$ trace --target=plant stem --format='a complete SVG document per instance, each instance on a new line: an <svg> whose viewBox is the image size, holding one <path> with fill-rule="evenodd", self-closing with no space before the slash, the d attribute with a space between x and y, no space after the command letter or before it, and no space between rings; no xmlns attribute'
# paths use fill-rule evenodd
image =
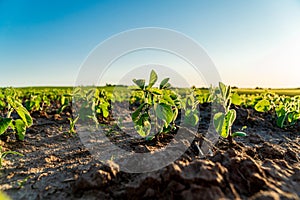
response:
<svg viewBox="0 0 300 200"><path fill-rule="evenodd" d="M229 143L229 146L232 146L233 144L233 137L231 135L231 133L230 133L227 138ZM230 130L230 132L231 132L231 131Z"/></svg>

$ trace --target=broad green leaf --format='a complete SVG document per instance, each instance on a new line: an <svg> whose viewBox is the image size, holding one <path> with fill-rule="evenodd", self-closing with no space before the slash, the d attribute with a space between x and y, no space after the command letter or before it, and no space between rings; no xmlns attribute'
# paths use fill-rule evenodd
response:
<svg viewBox="0 0 300 200"><path fill-rule="evenodd" d="M294 120L300 120L300 114L300 110L299 113L295 114L294 115Z"/></svg>
<svg viewBox="0 0 300 200"><path fill-rule="evenodd" d="M12 121L12 119L10 118L4 118L0 117L0 135L4 133L7 129L11 123Z"/></svg>
<svg viewBox="0 0 300 200"><path fill-rule="evenodd" d="M6 107L6 103L5 102L0 100L0 110L2 110Z"/></svg>
<svg viewBox="0 0 300 200"><path fill-rule="evenodd" d="M151 130L151 123L145 118L141 117L139 121L135 126L135 128L139 135L142 135L140 136L145 137L149 135ZM139 123L140 122L142 123Z"/></svg>
<svg viewBox="0 0 300 200"><path fill-rule="evenodd" d="M145 80L143 79L133 79L133 82L139 87L143 90L144 90L145 84Z"/></svg>
<svg viewBox="0 0 300 200"><path fill-rule="evenodd" d="M33 101L29 100L25 102L25 105L26 109L31 111L35 105L36 103Z"/></svg>
<svg viewBox="0 0 300 200"><path fill-rule="evenodd" d="M247 134L243 132L234 132L232 135L232 137L239 137L237 136L242 137L248 136L247 135Z"/></svg>
<svg viewBox="0 0 300 200"><path fill-rule="evenodd" d="M228 137L230 133L231 127L236 117L236 111L232 109L226 113L226 115L220 112L215 114L214 117L214 125L216 129L216 130L223 138L227 138Z"/></svg>
<svg viewBox="0 0 300 200"><path fill-rule="evenodd" d="M136 122L137 125L143 126L145 122L145 121L149 121L150 116L149 115L148 113L143 113Z"/></svg>
<svg viewBox="0 0 300 200"><path fill-rule="evenodd" d="M103 107L102 110L103 117L106 118L109 116L109 109L108 111L107 107Z"/></svg>
<svg viewBox="0 0 300 200"><path fill-rule="evenodd" d="M294 119L293 120L294 117L294 113L288 113L287 118L287 120L290 124Z"/></svg>
<svg viewBox="0 0 300 200"><path fill-rule="evenodd" d="M14 102L13 105L14 108L20 117L24 122L27 127L30 127L33 123L33 121L30 115L30 114L25 107L24 108L22 104L18 102Z"/></svg>
<svg viewBox="0 0 300 200"><path fill-rule="evenodd" d="M66 98L64 98L66 97L62 95L61 98L61 105L65 105Z"/></svg>
<svg viewBox="0 0 300 200"><path fill-rule="evenodd" d="M240 105L242 102L242 100L240 96L236 93L235 93L231 96L231 100L234 105Z"/></svg>
<svg viewBox="0 0 300 200"><path fill-rule="evenodd" d="M266 112L270 110L271 109L271 105L269 101L265 99L261 100L254 106L254 108L255 110L259 112Z"/></svg>
<svg viewBox="0 0 300 200"><path fill-rule="evenodd" d="M231 87L229 86L226 87L225 100L228 101L230 100L231 91Z"/></svg>
<svg viewBox="0 0 300 200"><path fill-rule="evenodd" d="M230 109L226 115L225 119L226 119L227 122L228 120L228 124L230 127L230 129L232 125L236 118L236 111L233 109L231 109L231 111Z"/></svg>
<svg viewBox="0 0 300 200"><path fill-rule="evenodd" d="M173 99L173 100L178 99L178 95L173 91L172 90L169 96Z"/></svg>
<svg viewBox="0 0 300 200"><path fill-rule="evenodd" d="M166 78L162 80L160 84L159 88L162 89L166 88L168 82L170 78Z"/></svg>
<svg viewBox="0 0 300 200"><path fill-rule="evenodd" d="M224 84L221 82L219 82L219 89L221 93L222 97L225 97L226 93L226 89L227 89L225 84Z"/></svg>
<svg viewBox="0 0 300 200"><path fill-rule="evenodd" d="M158 78L158 77L155 71L153 70L151 70L149 82L149 84L147 88L151 88L156 82Z"/></svg>
<svg viewBox="0 0 300 200"><path fill-rule="evenodd" d="M141 112L143 108L146 104L147 103L144 103L142 104L133 112L131 116L132 116L132 119L134 122L138 120L137 119Z"/></svg>
<svg viewBox="0 0 300 200"><path fill-rule="evenodd" d="M20 119L16 119L18 120L15 120L15 126L17 133L17 135L20 140L24 140L26 131L26 126L24 122Z"/></svg>
<svg viewBox="0 0 300 200"><path fill-rule="evenodd" d="M184 123L188 125L193 126L197 125L197 124L199 120L198 114L197 110L187 110L185 114Z"/></svg>
<svg viewBox="0 0 300 200"><path fill-rule="evenodd" d="M286 113L285 109L283 105L281 105L276 108L275 109L277 117L280 117L286 114Z"/></svg>
<svg viewBox="0 0 300 200"><path fill-rule="evenodd" d="M144 127L140 125L135 125L135 128L139 135L143 137L145 137L149 134L147 134L147 130L142 129L144 128Z"/></svg>
<svg viewBox="0 0 300 200"><path fill-rule="evenodd" d="M280 115L282 116L278 117L276 122L277 126L280 126L278 127L282 128L284 127L284 123L286 119L286 115Z"/></svg>
<svg viewBox="0 0 300 200"><path fill-rule="evenodd" d="M194 102L194 100L193 96L188 96L187 99L187 105L192 106L193 106Z"/></svg>
<svg viewBox="0 0 300 200"><path fill-rule="evenodd" d="M169 83L167 83L165 84L163 89L166 89L171 87L171 84Z"/></svg>
<svg viewBox="0 0 300 200"><path fill-rule="evenodd" d="M157 95L161 95L162 93L162 91L156 88L152 88L150 91L153 93Z"/></svg>
<svg viewBox="0 0 300 200"><path fill-rule="evenodd" d="M109 108L109 103L108 102L104 102L100 104L100 106L103 117L107 118L109 115L109 111L108 106Z"/></svg>
<svg viewBox="0 0 300 200"><path fill-rule="evenodd" d="M175 104L173 100L168 94L164 94L163 97L163 99L167 102L168 102L169 105L175 106Z"/></svg>
<svg viewBox="0 0 300 200"><path fill-rule="evenodd" d="M225 116L224 122L223 124L221 136L224 138L227 138L229 136L230 132L231 124L233 123L231 123L233 119L233 113L230 111L226 113Z"/></svg>
<svg viewBox="0 0 300 200"><path fill-rule="evenodd" d="M155 104L154 107L156 115L158 118L165 121L165 126L166 126L171 123L172 119L173 119L173 115L172 106L168 105L164 103L158 103L160 104Z"/></svg>
<svg viewBox="0 0 300 200"><path fill-rule="evenodd" d="M224 113L220 112L218 114L217 112L214 116L214 126L217 132L221 135L222 135L222 131L224 122L225 121L225 117Z"/></svg>

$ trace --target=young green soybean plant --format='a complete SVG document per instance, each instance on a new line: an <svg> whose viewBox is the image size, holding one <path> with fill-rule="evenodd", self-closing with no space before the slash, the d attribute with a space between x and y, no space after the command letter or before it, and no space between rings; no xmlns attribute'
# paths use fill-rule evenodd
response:
<svg viewBox="0 0 300 200"><path fill-rule="evenodd" d="M184 123L189 126L195 127L199 121L200 120L199 113L200 115L198 108L199 100L196 99L194 91L193 91L188 95L187 94L186 98L183 98L181 102L182 107L185 112L184 119Z"/></svg>
<svg viewBox="0 0 300 200"><path fill-rule="evenodd" d="M197 107L199 101L194 98L193 94L188 95L183 99L176 90L171 89L171 85L169 82L169 78L166 78L161 81L158 88L154 86L157 81L158 77L155 71L151 70L150 76L148 85L147 86L144 79L133 79L133 82L136 84L137 88L133 90L133 94L130 100L134 102L130 103L138 103L138 108L131 114L135 127L135 128L139 135L146 138L146 140L151 140L157 136L162 133L167 134L177 129L179 125L177 119L181 115L181 111L185 112L184 113L184 119L183 123L192 126L196 126L199 120L199 113Z"/></svg>
<svg viewBox="0 0 300 200"><path fill-rule="evenodd" d="M133 79L133 81L137 87L134 91L133 95L139 96L133 99L139 99L139 105L137 109L133 112L131 116L135 126L135 128L139 135L146 138L146 140L151 140L156 136L150 133L152 128L158 128L158 130L154 130L155 133L158 132L158 134L164 133L168 133L171 131L176 129L175 122L178 115L181 103L178 94L171 90L170 89L171 85L169 82L169 78L166 78L161 81L158 88L152 86L157 82L158 77L155 71L153 69L150 74L150 78L147 86L144 79Z"/></svg>
<svg viewBox="0 0 300 200"><path fill-rule="evenodd" d="M300 120L300 96L294 96L296 97L289 98L285 98L284 101L279 104L275 109L276 114L277 118L276 124L281 128L283 128L295 125L298 120Z"/></svg>
<svg viewBox="0 0 300 200"><path fill-rule="evenodd" d="M9 128L11 128L12 132L16 135L17 140L24 140L26 131L26 128L29 128L33 123L33 121L27 109L23 106L21 102L19 102L17 97L16 94L13 89L8 89L6 92L6 97L5 101L6 101L7 110L6 117L1 117L0 115L0 136L6 133ZM18 114L19 118L17 119L12 118L11 115L14 111Z"/></svg>
<svg viewBox="0 0 300 200"><path fill-rule="evenodd" d="M222 107L222 111L215 114L213 119L215 130L219 133L221 137L226 138L227 138L230 144L234 143L233 142L233 138L239 136L246 136L246 133L240 131L232 133L231 129L234 122L236 118L236 112L234 109L230 109L231 103L231 87L224 84L220 82L219 85L218 91L215 95L215 101L216 99L218 103L220 103Z"/></svg>
<svg viewBox="0 0 300 200"><path fill-rule="evenodd" d="M257 102L257 103L254 107L255 110L259 112L266 112L270 110L274 110L275 111L276 119L276 125L281 128L285 128L290 127L296 124L299 119L300 121L300 95L292 97L287 96L271 95L267 93L268 94L264 94L261 100Z"/></svg>

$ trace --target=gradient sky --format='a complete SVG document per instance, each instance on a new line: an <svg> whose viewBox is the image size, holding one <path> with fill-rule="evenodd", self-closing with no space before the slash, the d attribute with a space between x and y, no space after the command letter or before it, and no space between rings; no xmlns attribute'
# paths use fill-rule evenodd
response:
<svg viewBox="0 0 300 200"><path fill-rule="evenodd" d="M222 79L225 83L241 87L300 87L300 0L192 0L188 1L180 0L169 0L161 1L157 0L129 1L120 0L102 1L51 1L25 0L0 0L0 86L73 85L76 80L80 67L89 54L97 45L113 35L130 29L146 27L159 27L171 29L182 33L197 41L206 51L216 65ZM109 80L116 80L124 77L111 77L107 74ZM175 71L180 69L175 67Z"/></svg>

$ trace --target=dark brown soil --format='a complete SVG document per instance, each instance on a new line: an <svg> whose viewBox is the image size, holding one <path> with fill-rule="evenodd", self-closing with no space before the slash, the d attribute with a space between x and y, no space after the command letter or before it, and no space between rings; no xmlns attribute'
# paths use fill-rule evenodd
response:
<svg viewBox="0 0 300 200"><path fill-rule="evenodd" d="M231 147L226 140L222 139L215 145L213 155L200 158L194 144L179 158L173 163L168 166L153 172L137 174L131 174L120 171L118 165L112 162L108 165L103 165L94 159L77 136L71 137L63 133L68 130L68 115L59 116L52 113L46 115L34 113L34 125L28 129L25 141L21 142L15 141L13 137L7 142L0 142L4 149L14 150L24 154L24 157L9 155L4 162L4 167L1 171L0 190L3 190L14 199L127 199L272 199L300 199L300 124L288 129L276 128L272 113L259 113L251 109L236 107L238 116L233 128L235 130L240 130L243 126L247 126L247 137L235 139L235 143ZM198 133L202 133L207 129L210 117L208 107L208 105L201 108L201 120ZM142 148L150 150L157 148L150 143L139 143ZM160 145L164 145L164 138L158 139ZM201 141L200 135L195 140Z"/></svg>

